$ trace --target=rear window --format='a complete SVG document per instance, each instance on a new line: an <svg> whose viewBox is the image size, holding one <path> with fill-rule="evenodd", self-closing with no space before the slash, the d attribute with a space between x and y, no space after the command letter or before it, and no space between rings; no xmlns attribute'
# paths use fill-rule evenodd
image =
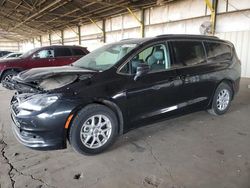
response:
<svg viewBox="0 0 250 188"><path fill-rule="evenodd" d="M77 48L73 48L72 51L73 51L73 55L78 56L82 56L87 54L81 49Z"/></svg>
<svg viewBox="0 0 250 188"><path fill-rule="evenodd" d="M59 57L70 56L72 55L70 49L68 48L55 48L55 57Z"/></svg>
<svg viewBox="0 0 250 188"><path fill-rule="evenodd" d="M205 42L206 50L207 52L207 56L209 60L230 60L232 56L232 52L231 46L228 45L223 43L215 42Z"/></svg>
<svg viewBox="0 0 250 188"><path fill-rule="evenodd" d="M204 48L202 42L198 41L174 41L172 42L171 42L174 53L174 59L175 59L173 67L190 66L202 63L204 63L206 60Z"/></svg>

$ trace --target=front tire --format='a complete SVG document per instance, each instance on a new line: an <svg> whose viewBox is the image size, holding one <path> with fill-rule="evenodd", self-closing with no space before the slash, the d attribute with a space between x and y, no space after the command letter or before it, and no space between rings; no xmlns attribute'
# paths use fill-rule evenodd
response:
<svg viewBox="0 0 250 188"><path fill-rule="evenodd" d="M217 88L214 95L212 103L212 105L211 109L208 110L209 113L213 115L220 115L225 114L228 110L231 104L233 93L232 88L226 83L222 82Z"/></svg>
<svg viewBox="0 0 250 188"><path fill-rule="evenodd" d="M102 152L108 148L114 141L117 135L118 129L118 122L115 114L112 110L107 107L103 105L96 104L92 104L87 106L80 111L78 113L72 122L69 134L69 140L75 151L82 154L97 154Z"/></svg>
<svg viewBox="0 0 250 188"><path fill-rule="evenodd" d="M7 70L9 71L4 72L2 78L1 77L1 82L4 81L9 82L12 78L14 76L18 74L16 71L12 70Z"/></svg>

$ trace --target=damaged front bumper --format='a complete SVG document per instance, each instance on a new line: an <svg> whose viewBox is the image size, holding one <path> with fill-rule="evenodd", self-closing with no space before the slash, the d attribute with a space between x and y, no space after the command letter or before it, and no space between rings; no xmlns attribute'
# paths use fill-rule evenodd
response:
<svg viewBox="0 0 250 188"><path fill-rule="evenodd" d="M18 127L19 122L18 124L14 119L12 115L12 130L14 135L19 142L25 146L27 146L27 147L39 150L48 150L61 149L66 148L66 142L61 139L63 138L56 138L50 139L50 136L44 132L37 131L34 129L30 130L26 130L22 128Z"/></svg>
<svg viewBox="0 0 250 188"><path fill-rule="evenodd" d="M20 127L18 127L19 123L15 120L14 119L13 115L12 117L12 121L13 119L12 126L12 130L14 134L14 135L19 142L24 145L28 147L35 148L43 148L52 146L53 144L46 143L41 137L36 134L33 133L29 131L25 131L20 129Z"/></svg>
<svg viewBox="0 0 250 188"><path fill-rule="evenodd" d="M19 106L20 100L15 95L11 102L11 107L12 129L14 134L17 140L22 144L28 147L39 150L48 150L61 149L66 148L67 131L64 127L66 121L71 112L74 108L74 106L68 102L64 100L63 102L59 101L54 105L45 111L37 112L27 115L20 115L20 111Z"/></svg>

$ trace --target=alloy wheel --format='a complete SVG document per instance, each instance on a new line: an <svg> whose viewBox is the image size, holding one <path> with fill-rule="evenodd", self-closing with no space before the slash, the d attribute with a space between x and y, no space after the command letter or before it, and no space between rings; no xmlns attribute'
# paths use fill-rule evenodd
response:
<svg viewBox="0 0 250 188"><path fill-rule="evenodd" d="M223 111L228 107L230 99L230 94L228 90L226 89L224 89L220 91L217 97L217 101L216 102L218 110Z"/></svg>
<svg viewBox="0 0 250 188"><path fill-rule="evenodd" d="M11 80L13 76L12 74L9 74L5 76L4 81L8 81L7 82Z"/></svg>
<svg viewBox="0 0 250 188"><path fill-rule="evenodd" d="M81 129L80 134L81 142L87 147L91 149L95 149L100 147L104 145L109 139L111 135L112 129L111 122L109 118L107 116L103 115L93 115L85 121Z"/></svg>

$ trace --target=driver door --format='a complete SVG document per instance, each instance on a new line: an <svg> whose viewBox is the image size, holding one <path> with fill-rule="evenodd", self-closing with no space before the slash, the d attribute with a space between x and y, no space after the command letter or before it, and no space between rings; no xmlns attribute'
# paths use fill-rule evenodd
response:
<svg viewBox="0 0 250 188"><path fill-rule="evenodd" d="M47 49L42 49L33 54L33 55L29 61L27 63L27 68L30 69L30 68L45 67L54 66L54 62L55 60L54 56L54 52L53 48L45 48Z"/></svg>
<svg viewBox="0 0 250 188"><path fill-rule="evenodd" d="M148 119L157 119L161 117L165 117L171 114L174 114L177 108L177 106L180 100L178 96L179 88L181 81L177 75L176 71L170 67L171 66L168 45L165 43L159 43L147 47L136 55L134 57L128 64L122 68L126 70L130 70L131 77L130 75L128 82L126 94L127 98L127 107L128 115L131 121L131 124L138 125L138 122L148 121ZM147 63L150 67L150 71L146 74L134 80L134 77L136 73L136 68L139 63Z"/></svg>

